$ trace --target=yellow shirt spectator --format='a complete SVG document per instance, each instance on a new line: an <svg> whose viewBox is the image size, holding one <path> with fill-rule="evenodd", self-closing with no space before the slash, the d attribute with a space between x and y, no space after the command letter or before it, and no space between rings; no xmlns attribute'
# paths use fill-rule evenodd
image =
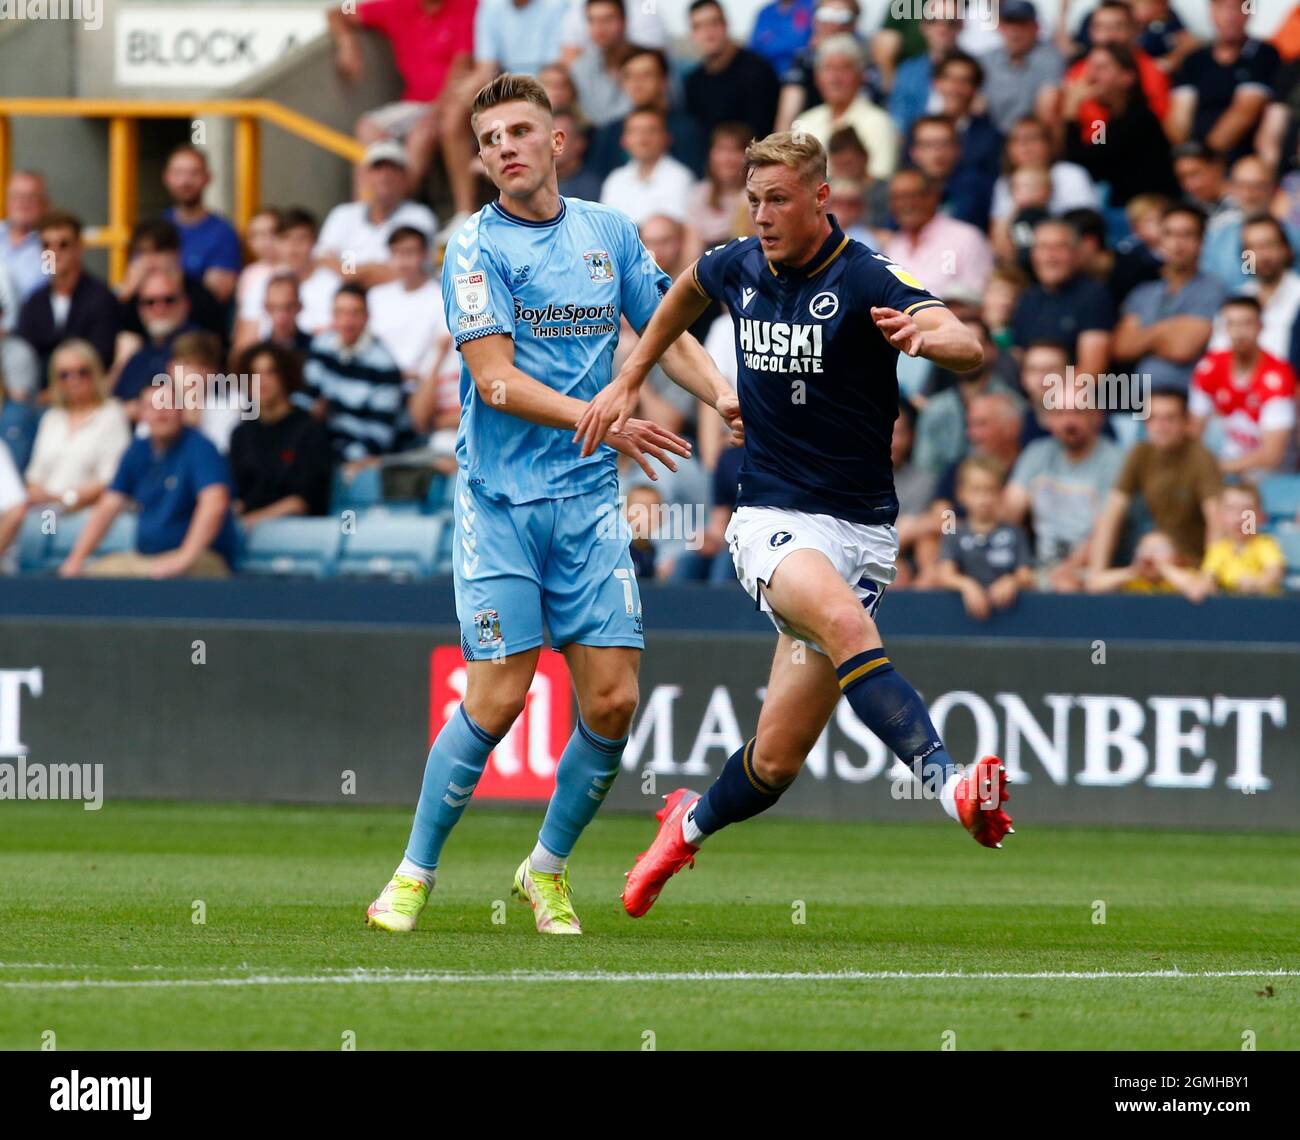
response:
<svg viewBox="0 0 1300 1140"><path fill-rule="evenodd" d="M1285 558L1279 543L1270 535L1254 535L1239 544L1227 538L1217 540L1208 546L1201 571L1212 576L1220 589L1230 592L1237 591L1242 578L1257 575L1274 567L1285 566ZM1275 588L1269 593L1281 593L1280 588Z"/></svg>

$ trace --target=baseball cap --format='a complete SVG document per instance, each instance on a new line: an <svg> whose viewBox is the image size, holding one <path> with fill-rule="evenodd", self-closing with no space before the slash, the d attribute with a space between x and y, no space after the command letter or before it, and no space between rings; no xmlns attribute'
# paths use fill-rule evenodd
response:
<svg viewBox="0 0 1300 1140"><path fill-rule="evenodd" d="M406 150L400 142L392 139L383 139L371 144L367 149L364 156L362 165L367 168L385 162L392 163L404 169L408 166Z"/></svg>
<svg viewBox="0 0 1300 1140"><path fill-rule="evenodd" d="M999 21L1016 23L1038 21L1038 13L1033 3L1028 0L1003 0L998 11Z"/></svg>

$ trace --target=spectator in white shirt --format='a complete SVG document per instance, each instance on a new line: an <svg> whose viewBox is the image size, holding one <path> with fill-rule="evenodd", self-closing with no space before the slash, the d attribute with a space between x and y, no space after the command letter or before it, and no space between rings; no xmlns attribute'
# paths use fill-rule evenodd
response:
<svg viewBox="0 0 1300 1140"><path fill-rule="evenodd" d="M332 319L333 297L342 280L338 273L313 261L318 229L315 217L308 211L292 207L282 212L277 228L275 247L276 276L287 273L297 281L300 307L297 316L298 327L310 337L329 327ZM273 320L268 310L270 278L259 287L252 287L242 303L234 337L234 351L239 351L271 336Z"/></svg>
<svg viewBox="0 0 1300 1140"><path fill-rule="evenodd" d="M687 222L687 206L694 184L692 172L668 153L671 141L664 114L654 109L637 109L625 117L622 144L631 161L611 172L602 187L601 202L623 211L637 225L653 214L660 214L683 222Z"/></svg>
<svg viewBox="0 0 1300 1140"><path fill-rule="evenodd" d="M389 350L408 381L415 381L431 372L451 342L445 324L439 281L428 272L429 243L427 235L412 227L400 227L389 238L390 259L398 275L394 280L370 289L367 299L370 314L370 329Z"/></svg>
<svg viewBox="0 0 1300 1140"><path fill-rule="evenodd" d="M793 124L793 129L807 131L826 147L837 127L853 126L869 156L869 172L873 178L881 179L890 177L898 164L898 134L892 118L864 94L865 56L861 45L851 35L836 35L825 41L817 50L815 60L814 83L824 102L800 115Z"/></svg>
<svg viewBox="0 0 1300 1140"><path fill-rule="evenodd" d="M435 215L425 206L406 200L408 186L406 150L397 140L385 139L371 145L366 151L361 178L365 200L343 203L333 208L325 220L315 252L317 261L323 266L367 288L393 279L395 271L388 259L387 240L398 226L412 226L432 236L438 229Z"/></svg>
<svg viewBox="0 0 1300 1140"><path fill-rule="evenodd" d="M0 504L0 559L11 544L28 510L48 507L72 513L96 502L112 478L132 438L129 421L121 402L108 396L108 385L95 348L86 341L74 339L60 344L51 357L48 388L51 406L40 421L21 499ZM0 443L1 462L9 457L8 450ZM0 500L6 496L0 488Z"/></svg>

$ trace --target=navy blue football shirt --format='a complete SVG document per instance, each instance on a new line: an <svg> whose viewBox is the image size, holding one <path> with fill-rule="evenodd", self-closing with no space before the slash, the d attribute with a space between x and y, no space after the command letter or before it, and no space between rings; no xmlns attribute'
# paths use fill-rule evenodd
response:
<svg viewBox="0 0 1300 1140"><path fill-rule="evenodd" d="M855 523L894 523L898 510L892 476L891 438L898 412L897 351L872 322L871 307L889 307L908 314L943 304L897 263L846 236L831 215L832 234L802 269L768 263L757 237L735 240L707 251L696 264L695 284L702 293L729 306L735 328L739 395L746 439L736 506L770 506L830 515Z"/></svg>

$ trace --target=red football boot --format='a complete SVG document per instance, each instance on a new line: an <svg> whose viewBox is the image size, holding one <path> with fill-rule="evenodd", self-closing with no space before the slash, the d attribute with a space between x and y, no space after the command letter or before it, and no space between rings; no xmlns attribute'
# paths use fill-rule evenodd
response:
<svg viewBox="0 0 1300 1140"><path fill-rule="evenodd" d="M1014 833L1012 820L1000 807L1009 799L1005 770L1000 759L994 756L986 756L966 769L954 788L954 797L959 820L969 833L983 846L1000 849L1004 836Z"/></svg>
<svg viewBox="0 0 1300 1140"><path fill-rule="evenodd" d="M700 796L687 788L679 788L665 797L666 805L655 814L661 825L650 847L638 856L633 868L625 875L627 882L621 896L627 913L633 917L641 917L651 908L669 878L685 867L694 865L694 856L700 848L685 842L682 829L682 820L687 810Z"/></svg>

